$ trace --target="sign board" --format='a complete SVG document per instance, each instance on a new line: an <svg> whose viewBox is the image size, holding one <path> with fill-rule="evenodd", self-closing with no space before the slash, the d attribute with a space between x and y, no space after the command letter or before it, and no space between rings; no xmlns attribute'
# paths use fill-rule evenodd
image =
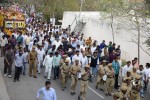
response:
<svg viewBox="0 0 150 100"><path fill-rule="evenodd" d="M5 27L8 28L25 28L25 21L5 21Z"/></svg>

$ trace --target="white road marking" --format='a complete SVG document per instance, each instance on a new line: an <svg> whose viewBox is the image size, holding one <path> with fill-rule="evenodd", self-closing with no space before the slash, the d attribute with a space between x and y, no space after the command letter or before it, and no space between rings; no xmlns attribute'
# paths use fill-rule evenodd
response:
<svg viewBox="0 0 150 100"><path fill-rule="evenodd" d="M90 87L88 86L89 89L101 98L104 99L104 96L101 95L94 90Z"/></svg>

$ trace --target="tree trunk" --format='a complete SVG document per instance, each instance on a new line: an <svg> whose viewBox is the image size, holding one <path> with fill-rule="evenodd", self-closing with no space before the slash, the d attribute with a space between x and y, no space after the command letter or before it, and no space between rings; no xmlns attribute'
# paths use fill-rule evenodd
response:
<svg viewBox="0 0 150 100"><path fill-rule="evenodd" d="M114 34L113 21L113 14L111 12L111 27L112 33L113 43L115 43L115 38Z"/></svg>

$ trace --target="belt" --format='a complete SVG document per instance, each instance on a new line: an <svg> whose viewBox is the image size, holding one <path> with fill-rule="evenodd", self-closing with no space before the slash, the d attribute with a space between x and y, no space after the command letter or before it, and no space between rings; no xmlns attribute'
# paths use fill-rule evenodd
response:
<svg viewBox="0 0 150 100"><path fill-rule="evenodd" d="M87 80L83 80L82 78L82 81L89 81Z"/></svg>
<svg viewBox="0 0 150 100"><path fill-rule="evenodd" d="M29 59L32 60L36 60L34 59Z"/></svg>
<svg viewBox="0 0 150 100"><path fill-rule="evenodd" d="M131 91L133 92L131 93L138 94L138 92Z"/></svg>

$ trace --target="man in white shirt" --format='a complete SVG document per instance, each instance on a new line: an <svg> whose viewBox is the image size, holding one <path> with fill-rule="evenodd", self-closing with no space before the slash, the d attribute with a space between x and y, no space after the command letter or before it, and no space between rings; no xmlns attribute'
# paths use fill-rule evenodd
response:
<svg viewBox="0 0 150 100"><path fill-rule="evenodd" d="M38 74L42 73L41 72L41 66L43 62L43 59L45 55L45 52L43 48L42 50L42 46L43 45L39 44L39 49L37 51L38 63Z"/></svg>
<svg viewBox="0 0 150 100"><path fill-rule="evenodd" d="M1 58L4 54L4 48L5 46L8 42L7 38L3 35L0 41L1 41Z"/></svg>
<svg viewBox="0 0 150 100"><path fill-rule="evenodd" d="M72 63L74 64L75 63L75 59L78 59L79 61L79 65L81 65L81 61L82 57L79 55L79 51L77 49L76 53L72 58Z"/></svg>
<svg viewBox="0 0 150 100"><path fill-rule="evenodd" d="M85 65L88 65L88 59L85 55L85 52L82 53L83 56L81 60L82 69L84 69Z"/></svg>
<svg viewBox="0 0 150 100"><path fill-rule="evenodd" d="M55 90L51 87L51 82L50 81L46 81L45 83L45 87L42 87L42 88L38 90L36 98L36 100L41 100L39 98L41 94L43 95L42 100L57 100L56 94Z"/></svg>
<svg viewBox="0 0 150 100"><path fill-rule="evenodd" d="M25 40L26 50L28 51L29 50L28 47L30 43L31 39L32 40L30 36L29 35L28 33Z"/></svg>
<svg viewBox="0 0 150 100"><path fill-rule="evenodd" d="M19 53L18 52L15 56L15 71L14 82L16 82L16 80L19 81L20 75L22 69L23 63L23 55L21 50L20 48Z"/></svg>
<svg viewBox="0 0 150 100"><path fill-rule="evenodd" d="M96 49L96 46L94 44L91 48L92 55L95 51Z"/></svg>
<svg viewBox="0 0 150 100"><path fill-rule="evenodd" d="M52 61L53 63L53 55L52 51L49 55L45 56L45 58L43 62L43 66L45 66L45 73L44 77L46 78L46 76L49 81L51 77L51 72L53 64Z"/></svg>
<svg viewBox="0 0 150 100"><path fill-rule="evenodd" d="M129 60L126 65L123 67L122 68L122 77L124 78L126 75L127 71L130 71L134 68L131 66L131 62Z"/></svg>
<svg viewBox="0 0 150 100"><path fill-rule="evenodd" d="M61 44L62 46L62 42L57 38L55 42L54 41L54 45L56 45L56 51Z"/></svg>

